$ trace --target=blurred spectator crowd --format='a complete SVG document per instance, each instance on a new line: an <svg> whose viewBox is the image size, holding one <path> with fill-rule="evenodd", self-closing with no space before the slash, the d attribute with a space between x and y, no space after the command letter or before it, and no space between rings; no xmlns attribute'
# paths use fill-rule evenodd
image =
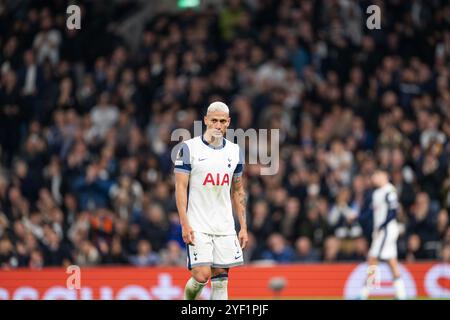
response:
<svg viewBox="0 0 450 320"><path fill-rule="evenodd" d="M370 228L358 217L370 187L370 173L377 168L387 169L401 201L398 218L401 228L399 259L406 261L433 259L450 261L449 211L450 207L450 4L443 0L359 0L229 0L220 8L209 6L200 11L160 12L148 21L137 48L133 48L109 26L132 14L138 2L76 1L82 7L82 30L68 30L65 25L67 1L0 1L0 266L4 268L108 264L157 265L185 265L186 259L174 196L174 182L171 150L179 141L171 141L171 133L178 128L192 129L194 120L201 120L208 103L219 99L230 105L233 128L253 128L280 129L280 169L277 175L260 176L260 165L245 165L250 241L245 253L247 262L270 261L277 263L364 261L370 242ZM366 8L373 3L381 7L382 29L366 29Z"/></svg>

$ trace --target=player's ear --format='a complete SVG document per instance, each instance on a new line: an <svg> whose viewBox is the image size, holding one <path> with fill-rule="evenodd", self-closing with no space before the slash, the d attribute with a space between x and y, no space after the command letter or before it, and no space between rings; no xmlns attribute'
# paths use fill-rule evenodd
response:
<svg viewBox="0 0 450 320"><path fill-rule="evenodd" d="M208 118L206 117L208 116L204 116L204 124L207 125Z"/></svg>

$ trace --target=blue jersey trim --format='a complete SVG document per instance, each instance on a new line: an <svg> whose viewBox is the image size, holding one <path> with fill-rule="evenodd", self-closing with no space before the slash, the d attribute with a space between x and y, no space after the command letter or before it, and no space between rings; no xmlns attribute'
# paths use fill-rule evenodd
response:
<svg viewBox="0 0 450 320"><path fill-rule="evenodd" d="M204 144L212 149L217 150L223 149L224 148L226 143L226 139L224 138L223 137L223 142L221 146L216 147L208 143L204 137L204 134L203 136L202 134L201 139Z"/></svg>

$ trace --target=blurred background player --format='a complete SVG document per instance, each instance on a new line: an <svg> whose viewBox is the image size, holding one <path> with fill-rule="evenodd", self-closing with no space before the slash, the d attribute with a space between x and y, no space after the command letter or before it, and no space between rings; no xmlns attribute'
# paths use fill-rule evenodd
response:
<svg viewBox="0 0 450 320"><path fill-rule="evenodd" d="M393 283L395 290L396 299L405 299L406 295L405 286L400 276L400 272L397 257L397 241L399 234L399 229L396 218L398 207L398 197L395 187L389 182L389 178L387 172L378 169L372 176L372 182L375 189L371 198L371 206L373 217L373 224L372 241L368 256L369 270L374 270L374 266L378 265L378 261L387 261L393 276ZM370 286L366 283L361 292L361 299L367 299L370 292Z"/></svg>
<svg viewBox="0 0 450 320"><path fill-rule="evenodd" d="M224 138L226 130L230 123L229 110L226 104L219 102L213 102L208 108L204 121L207 129L204 135L185 141L182 145L175 162L176 196L176 202L182 228L182 236L187 246L188 267L192 275L185 286L184 299L193 300L197 298L210 278L212 282L211 300L227 300L228 272L229 268L243 264L243 255L242 250L248 241L245 212L246 204L246 197L242 183L243 163L238 145ZM238 237L236 235L232 205L239 217L240 229ZM230 199L230 187L232 198Z"/></svg>

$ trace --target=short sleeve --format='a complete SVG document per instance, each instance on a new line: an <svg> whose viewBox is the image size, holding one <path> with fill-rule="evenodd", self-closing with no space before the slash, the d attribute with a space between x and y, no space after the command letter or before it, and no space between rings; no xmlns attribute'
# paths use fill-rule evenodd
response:
<svg viewBox="0 0 450 320"><path fill-rule="evenodd" d="M396 192L390 191L386 196L386 201L388 205L388 209L396 209L398 206L398 198Z"/></svg>
<svg viewBox="0 0 450 320"><path fill-rule="evenodd" d="M239 161L234 171L233 176L233 177L237 177L242 176L244 167L245 157L241 149L239 147Z"/></svg>
<svg viewBox="0 0 450 320"><path fill-rule="evenodd" d="M175 162L174 172L180 172L190 174L191 170L191 165L190 154L189 149L186 143L182 143L182 144L179 151L178 152L176 157Z"/></svg>

